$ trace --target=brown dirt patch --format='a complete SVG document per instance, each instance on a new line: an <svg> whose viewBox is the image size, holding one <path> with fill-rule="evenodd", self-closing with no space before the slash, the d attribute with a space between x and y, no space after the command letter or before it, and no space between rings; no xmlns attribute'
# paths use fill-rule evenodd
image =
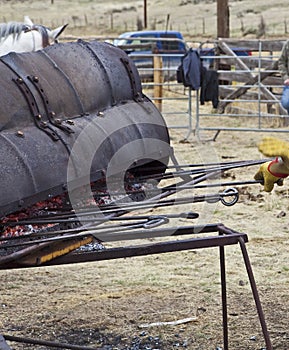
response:
<svg viewBox="0 0 289 350"><path fill-rule="evenodd" d="M105 349L190 349L194 350L222 348L222 324L218 249L212 248L151 256L66 266L37 268L22 270L1 271L1 328L3 333L96 347L103 345ZM247 246L274 349L286 350L288 346L288 270L288 232L287 215L278 217L281 211L288 215L288 183L269 194L265 193L259 185L242 188L239 202L230 208L218 204L207 219L201 204L190 205L190 210L199 211L208 223L221 222L231 228L248 234L249 240ZM237 350L259 350L265 346L241 253L238 246L226 247L227 263L227 280L229 311L229 332L230 348ZM199 148L214 149L220 160L231 156L233 160L260 158L255 144L263 136L255 133L234 133L222 132L215 142L202 144L192 137L189 143L178 142L183 138L181 134L171 130L173 143L177 156L193 163ZM197 321L175 326L141 328L141 324L171 321L195 316ZM229 176L238 179L252 179L258 166L247 169L232 170ZM13 349L30 349L28 345L13 345ZM183 211L189 208L179 208Z"/></svg>

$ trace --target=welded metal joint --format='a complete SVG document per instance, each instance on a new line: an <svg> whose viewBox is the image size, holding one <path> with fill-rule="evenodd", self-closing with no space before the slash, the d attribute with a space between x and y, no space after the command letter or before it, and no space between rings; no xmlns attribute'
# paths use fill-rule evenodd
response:
<svg viewBox="0 0 289 350"><path fill-rule="evenodd" d="M15 78L12 78L12 81L15 82L18 87L25 98L29 108L31 114L37 127L42 130L46 133L55 141L59 140L59 136L57 135L53 129L45 128L42 123L41 118L42 120L42 117L39 110L38 104L32 92L26 83L23 78L19 77Z"/></svg>
<svg viewBox="0 0 289 350"><path fill-rule="evenodd" d="M131 85L132 93L135 101L138 102L139 102L143 101L143 97L141 93L138 90L134 74L131 66L131 62L128 59L121 57L120 60L123 64L125 67L129 77Z"/></svg>
<svg viewBox="0 0 289 350"><path fill-rule="evenodd" d="M74 130L69 127L70 126L62 125L62 122L60 118L55 118L56 114L50 107L48 98L45 93L44 88L41 86L39 77L35 76L28 76L27 78L33 85L36 89L41 98L46 115L49 122L50 123L54 126L68 134L74 133Z"/></svg>

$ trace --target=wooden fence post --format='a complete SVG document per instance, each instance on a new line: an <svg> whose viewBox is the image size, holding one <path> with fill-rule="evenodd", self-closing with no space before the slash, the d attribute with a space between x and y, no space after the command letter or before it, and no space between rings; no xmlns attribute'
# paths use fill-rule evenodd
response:
<svg viewBox="0 0 289 350"><path fill-rule="evenodd" d="M153 73L154 85L154 98L156 98L155 102L154 102L161 113L162 109L162 95L163 81L162 62L162 57L160 56L156 56L156 54L153 58L153 69L154 75Z"/></svg>

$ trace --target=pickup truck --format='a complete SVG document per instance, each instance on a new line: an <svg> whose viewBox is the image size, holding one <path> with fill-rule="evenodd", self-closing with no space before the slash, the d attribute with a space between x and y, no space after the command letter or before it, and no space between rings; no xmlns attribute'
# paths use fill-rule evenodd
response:
<svg viewBox="0 0 289 350"><path fill-rule="evenodd" d="M179 66L182 57L186 52L188 48L181 33L177 31L156 31L142 31L126 32L122 34L116 39L114 40L113 44L120 47L132 58L140 72L141 77L145 77L143 75L152 76L152 68L153 64L152 60L153 54L161 55L162 59L164 77L171 79L175 77L177 68Z"/></svg>
<svg viewBox="0 0 289 350"><path fill-rule="evenodd" d="M171 80L176 78L176 72L182 58L189 48L184 39L182 34L178 31L153 30L155 31L138 31L122 33L118 38L114 40L113 44L123 49L132 59L135 63L140 73L141 78L152 79L153 54L161 55L163 66L163 75L165 80ZM215 54L214 48L204 48L200 45L199 53L204 66L208 68L212 68ZM245 48L232 48L233 52L238 56L250 56L251 52Z"/></svg>

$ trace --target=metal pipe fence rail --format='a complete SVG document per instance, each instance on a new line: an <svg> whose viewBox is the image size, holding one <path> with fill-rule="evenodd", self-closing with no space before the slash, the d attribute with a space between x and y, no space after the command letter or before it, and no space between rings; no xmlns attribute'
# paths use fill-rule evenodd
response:
<svg viewBox="0 0 289 350"><path fill-rule="evenodd" d="M194 130L195 126L194 119L195 121L194 101L195 97L190 89L185 89L175 82L167 82L162 83L163 92L161 96L156 96L153 91L155 84L143 82L142 85L145 92L147 96L151 98L162 113L166 121L167 125L169 129L176 129L185 130L184 138L187 139L191 134Z"/></svg>
<svg viewBox="0 0 289 350"><path fill-rule="evenodd" d="M281 77L278 70L278 60L284 41L250 40L244 41L229 41L226 39L220 39L215 42L214 56L209 58L211 59L209 68L216 69L219 77L219 104L217 109L213 113L206 108L206 106L201 106L199 100L199 91L196 95L196 122L195 131L198 137L201 138L202 131L215 131L215 139L221 130L238 131L275 132L289 132L288 125L289 123L287 111L281 106L280 101L283 85ZM201 58L208 63L208 57L202 56ZM219 50L221 54L215 52Z"/></svg>
<svg viewBox="0 0 289 350"><path fill-rule="evenodd" d="M203 132L215 132L214 140L221 131L243 131L288 133L289 118L287 111L282 107L280 101L283 85L278 69L278 59L285 40L239 40L219 39L211 42L202 43L189 43L199 51L203 65L208 69L217 70L219 82L219 101L218 108L212 108L211 102L200 103L200 90L194 91L176 82L176 73L177 65L171 66L162 66L161 63L155 64L157 58L162 62L164 54L157 54L149 55L153 63L149 66L137 66L142 79L142 84L144 91L155 103L160 109L166 120L169 128L186 130L185 139L193 133L201 140ZM156 80L156 72L161 72ZM182 56L176 55L180 62Z"/></svg>
<svg viewBox="0 0 289 350"><path fill-rule="evenodd" d="M184 138L188 138L194 129L194 96L190 89L186 89L182 84L177 83L176 76L177 69L181 62L183 55L181 54L170 54L171 61L167 61L167 54L154 53L153 54L137 55L131 54L130 56L136 63L142 82L142 87L145 93L155 104L159 109L166 120L169 129L183 129L186 133Z"/></svg>
<svg viewBox="0 0 289 350"><path fill-rule="evenodd" d="M148 35L138 37L127 37L123 40L115 39L122 43L118 46L126 51L129 56L134 62L140 74L143 89L147 96L152 99L165 118L169 128L186 130L186 134L185 138L189 137L194 127L193 122L193 104L191 91L187 91L181 84L177 83L176 76L177 69L181 62L181 59L189 48L188 44L183 40L176 36L168 37L162 35L161 37L153 37Z"/></svg>
<svg viewBox="0 0 289 350"><path fill-rule="evenodd" d="M183 42L187 48L194 48L199 52L203 65L208 69L217 70L219 81L219 105L217 109L213 109L208 101L203 106L200 102L200 90L194 91L186 88L176 80L176 72L184 53L166 53L155 50L156 39L142 37L139 45L124 45L124 49L135 63L141 78L143 90L148 97L152 99L163 115L170 129L179 129L185 131L184 138L188 138L192 133L201 139L204 132L215 132L214 140L221 131L242 131L288 133L289 118L287 111L281 106L280 101L283 85L278 69L278 60L285 40L252 39L248 40L238 39L219 39L203 42L197 41L187 42L170 38L162 38L162 41L175 42ZM113 42L113 38L105 38L101 37L96 40Z"/></svg>

